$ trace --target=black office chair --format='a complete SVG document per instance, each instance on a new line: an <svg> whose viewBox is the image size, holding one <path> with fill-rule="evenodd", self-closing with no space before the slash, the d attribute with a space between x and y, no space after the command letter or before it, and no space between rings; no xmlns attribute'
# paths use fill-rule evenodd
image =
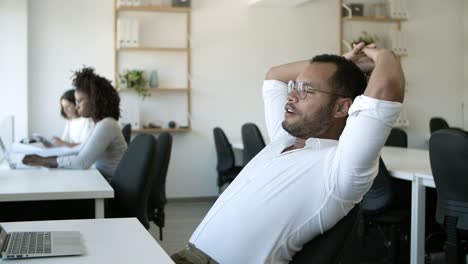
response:
<svg viewBox="0 0 468 264"><path fill-rule="evenodd" d="M450 127L449 126L446 120L440 117L434 117L430 119L430 125L429 123L430 128L430 132L431 134L438 130L442 129L446 129Z"/></svg>
<svg viewBox="0 0 468 264"><path fill-rule="evenodd" d="M404 130L397 128L393 128L390 133L385 144L385 146L387 146L402 147L407 148L408 144L408 140L406 132Z"/></svg>
<svg viewBox="0 0 468 264"><path fill-rule="evenodd" d="M167 132L163 132L158 136L158 141L155 170L152 173L154 178L153 183L153 188L150 195L149 208L148 216L159 228L160 240L163 240L163 234L162 229L165 225L165 214L164 209L167 202L166 193L166 184L167 172L169 164L171 154L172 144L172 135Z"/></svg>
<svg viewBox="0 0 468 264"><path fill-rule="evenodd" d="M410 214L411 210L410 203L406 203L404 207L395 199L400 195L400 191L394 188L393 181L381 157L379 160L379 171L369 191L364 196L362 202L362 234L363 238L367 235L370 228L375 227L382 232L384 240L383 242L388 252L387 257L391 263L405 263L409 260L400 260L406 258L409 252L404 252L407 254L400 254L400 241L408 240L410 228ZM398 191L398 195L394 194Z"/></svg>
<svg viewBox="0 0 468 264"><path fill-rule="evenodd" d="M218 174L217 183L219 189L219 193L221 193L222 187L224 184L232 182L240 171L242 170L242 167L235 166L235 157L233 151L232 146L221 128L217 127L213 129L215 145L217 157L217 170Z"/></svg>
<svg viewBox="0 0 468 264"><path fill-rule="evenodd" d="M148 207L148 203L150 192L152 188L153 178L151 174L156 163L156 152L157 142L153 135L146 134L141 134L136 136L123 156L111 180L110 184L114 190L114 199L109 200L109 206L107 209L106 216L115 217L136 217L142 224L145 228L149 229Z"/></svg>
<svg viewBox="0 0 468 264"><path fill-rule="evenodd" d="M127 144L127 146L130 144L132 128L130 123L128 123L124 125L122 129L122 133L125 140Z"/></svg>
<svg viewBox="0 0 468 264"><path fill-rule="evenodd" d="M242 126L241 130L243 146L243 166L246 166L249 161L254 157L265 147L265 143L260 131L256 125L252 123L247 123Z"/></svg>
<svg viewBox="0 0 468 264"><path fill-rule="evenodd" d="M358 263L356 258L357 252L352 252L351 248L358 239L357 233L358 229L358 216L359 218L360 205L356 205L350 212L333 227L325 233L314 238L303 246L303 248L293 256L293 260L289 264L308 264L312 263L317 264L332 264L345 262L346 263Z"/></svg>
<svg viewBox="0 0 468 264"><path fill-rule="evenodd" d="M460 129L451 128L440 130L431 135L429 143L429 150L431 167L437 191L437 202L436 221L440 224L444 226L447 234L447 239L445 243L445 258L448 264L455 264L464 263L464 257L467 253L468 225L468 133Z"/></svg>
<svg viewBox="0 0 468 264"><path fill-rule="evenodd" d="M411 204L411 182L405 180L397 179L392 177L390 179L393 190L398 190L398 195L393 196L393 200L392 204L397 205L403 208L410 208ZM399 128L393 128L390 133L384 146L400 147L407 148L408 146L408 140L407 133L403 130Z"/></svg>

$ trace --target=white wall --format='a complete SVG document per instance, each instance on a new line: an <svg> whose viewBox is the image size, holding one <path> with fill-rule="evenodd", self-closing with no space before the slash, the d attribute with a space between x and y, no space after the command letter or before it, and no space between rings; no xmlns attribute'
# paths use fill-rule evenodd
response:
<svg viewBox="0 0 468 264"><path fill-rule="evenodd" d="M410 147L417 147L426 148L429 135L429 119L434 116L443 116L451 126L463 127L463 117L462 110L463 92L462 88L463 82L463 42L462 34L463 26L461 22L463 17L462 10L463 0L449 1L427 0L417 0L415 1L407 1L410 14L408 22L403 23L402 27L407 31L409 56L402 59L407 81L407 92L405 100L408 118L411 123L408 133Z"/></svg>
<svg viewBox="0 0 468 264"><path fill-rule="evenodd" d="M63 130L64 122L60 115L60 106L59 99L63 92L72 87L71 82L72 71L76 70L85 65L94 67L98 73L113 80L114 59L113 54L113 0L102 0L98 1L90 0L31 0L29 4L29 98L30 133L39 132L46 135L56 135L60 136Z"/></svg>
<svg viewBox="0 0 468 264"><path fill-rule="evenodd" d="M260 89L265 72L270 66L311 57L317 53L338 53L338 1L316 0L299 8L249 8L244 0L197 0L193 2L192 21L192 94L193 132L175 135L173 152L168 175L167 191L169 197L211 196L216 194L216 159L212 135L213 126L221 126L230 138L240 141L240 126L246 122L256 122L266 137ZM58 98L63 90L69 87L71 71L84 64L95 66L98 72L113 79L113 27L112 0L99 1L85 0L36 0L30 2L29 41L30 49L30 99L31 131L39 131L48 134L59 134L63 126L58 113ZM408 90L406 102L411 125L409 129L409 145L417 147L425 147L429 118L435 115L446 117L450 124L461 126L463 122L461 104L463 79L462 38L462 1L414 0L409 2L410 19L402 25L409 33L408 45L410 54L403 62L408 82Z"/></svg>
<svg viewBox="0 0 468 264"><path fill-rule="evenodd" d="M27 13L28 9L26 0L0 0L0 35L3 36L0 42L0 79L2 84L0 86L0 117L11 115L15 115L15 138L20 139L27 136L28 128L28 103L27 98L28 72L27 33Z"/></svg>

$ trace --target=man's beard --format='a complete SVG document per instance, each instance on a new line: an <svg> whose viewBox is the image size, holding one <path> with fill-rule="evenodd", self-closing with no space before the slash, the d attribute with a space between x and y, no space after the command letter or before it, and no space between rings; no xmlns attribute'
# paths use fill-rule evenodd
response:
<svg viewBox="0 0 468 264"><path fill-rule="evenodd" d="M301 119L294 123L288 124L285 119L282 123L283 129L293 136L297 138L306 139L314 137L318 137L326 132L330 128L333 119L332 115L333 107L331 103L330 105L324 108L319 112L315 114L315 116L311 117L307 120Z"/></svg>

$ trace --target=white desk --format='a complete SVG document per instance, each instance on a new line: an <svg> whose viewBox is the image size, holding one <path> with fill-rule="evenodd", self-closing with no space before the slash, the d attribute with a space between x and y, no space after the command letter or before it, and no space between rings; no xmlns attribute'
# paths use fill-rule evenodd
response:
<svg viewBox="0 0 468 264"><path fill-rule="evenodd" d="M80 231L83 238L83 242L86 251L85 255L80 256L26 259L19 261L22 264L61 264L65 263L72 264L102 264L106 263L119 264L139 263L140 264L165 264L174 263L159 245L156 241L140 223L136 218L118 218L114 219L71 220L59 221L46 221L26 222L4 223L2 225L7 232L20 231ZM12 263L13 261L0 261L0 263Z"/></svg>
<svg viewBox="0 0 468 264"><path fill-rule="evenodd" d="M0 170L0 202L15 201L61 200L80 199L95 199L95 212L96 218L104 218L104 199L114 197L114 190L104 178L96 169L88 170L42 169L20 169L16 170Z"/></svg>
<svg viewBox="0 0 468 264"><path fill-rule="evenodd" d="M425 150L391 147L384 147L381 154L383 160L389 171L393 177L401 179L412 181L411 224L411 264L420 264L424 263L425 220L425 187L435 188L435 184L433 179L430 165L429 152Z"/></svg>

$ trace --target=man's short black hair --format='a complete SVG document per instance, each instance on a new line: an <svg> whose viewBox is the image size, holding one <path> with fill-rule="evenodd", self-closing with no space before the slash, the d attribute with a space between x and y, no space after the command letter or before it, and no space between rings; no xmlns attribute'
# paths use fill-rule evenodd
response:
<svg viewBox="0 0 468 264"><path fill-rule="evenodd" d="M335 64L337 68L335 72L331 78L330 76L329 82L331 85L334 93L345 95L354 100L355 97L364 93L367 85L366 75L352 62L348 60L341 56L335 55L324 54L313 57L310 61L310 63L331 63Z"/></svg>
<svg viewBox="0 0 468 264"><path fill-rule="evenodd" d="M60 112L63 118L68 119L70 119L69 118L64 111L63 106L62 108L61 101L64 100L65 100L73 104L74 105L76 105L74 94L75 89L70 89L63 93L63 94L60 99Z"/></svg>
<svg viewBox="0 0 468 264"><path fill-rule="evenodd" d="M92 112L91 118L101 120L107 117L112 117L117 121L120 117L120 99L117 92L109 80L95 73L93 68L85 67L74 73L73 84L77 91L87 94L90 100Z"/></svg>

